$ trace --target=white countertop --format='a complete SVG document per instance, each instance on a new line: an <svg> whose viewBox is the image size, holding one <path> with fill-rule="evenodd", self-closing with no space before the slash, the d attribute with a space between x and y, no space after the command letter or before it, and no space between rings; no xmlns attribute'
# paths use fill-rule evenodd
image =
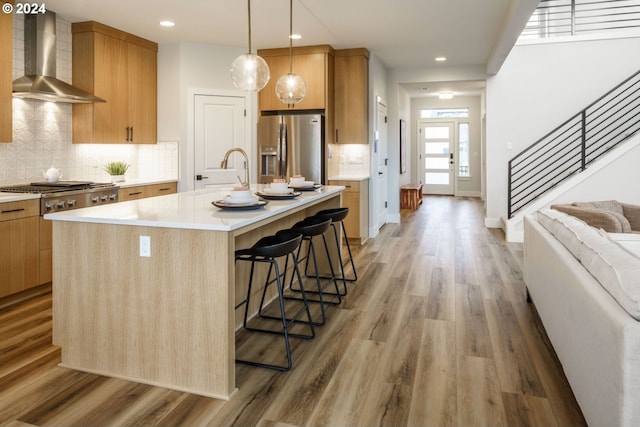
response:
<svg viewBox="0 0 640 427"><path fill-rule="evenodd" d="M186 192L72 210L44 215L45 219L63 221L110 224L208 230L217 231L231 231L276 215L340 193L346 187L340 186L324 186L318 191L303 191L297 198L289 200L271 200L262 208L254 210L223 210L214 206L212 202L222 199L229 194L229 190L202 190ZM252 191L258 191L267 185L251 184Z"/></svg>
<svg viewBox="0 0 640 427"><path fill-rule="evenodd" d="M329 181L333 180L352 181L361 181L369 179L371 177L368 175L335 175L337 176L332 176L328 178Z"/></svg>
<svg viewBox="0 0 640 427"><path fill-rule="evenodd" d="M0 192L0 203L9 202L28 200L35 199L40 199L42 195L38 194L24 193L20 193Z"/></svg>
<svg viewBox="0 0 640 427"><path fill-rule="evenodd" d="M173 179L169 178L165 179L144 179L126 179L126 181L114 183L119 187L122 188L134 187L132 186L149 185L167 183L177 182L179 179Z"/></svg>

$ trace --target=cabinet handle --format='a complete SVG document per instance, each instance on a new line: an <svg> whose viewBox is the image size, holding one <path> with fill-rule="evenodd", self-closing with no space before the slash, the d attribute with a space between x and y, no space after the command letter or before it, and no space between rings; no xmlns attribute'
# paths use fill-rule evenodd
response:
<svg viewBox="0 0 640 427"><path fill-rule="evenodd" d="M337 128L335 131L335 143L338 143L339 139L338 134L339 134L339 130Z"/></svg>
<svg viewBox="0 0 640 427"><path fill-rule="evenodd" d="M18 209L4 210L0 212L2 214L3 214L19 212L26 210L23 208L16 208Z"/></svg>
<svg viewBox="0 0 640 427"><path fill-rule="evenodd" d="M130 128L130 141L133 142L134 140L134 138L133 133L134 129L132 125Z"/></svg>
<svg viewBox="0 0 640 427"><path fill-rule="evenodd" d="M128 125L126 128L126 139L125 139L126 141L130 141L130 128Z"/></svg>
<svg viewBox="0 0 640 427"><path fill-rule="evenodd" d="M172 188L167 187L165 188L159 188L158 191L168 191Z"/></svg>
<svg viewBox="0 0 640 427"><path fill-rule="evenodd" d="M129 193L129 196L133 196L142 194L142 191L137 191L139 192L135 192Z"/></svg>

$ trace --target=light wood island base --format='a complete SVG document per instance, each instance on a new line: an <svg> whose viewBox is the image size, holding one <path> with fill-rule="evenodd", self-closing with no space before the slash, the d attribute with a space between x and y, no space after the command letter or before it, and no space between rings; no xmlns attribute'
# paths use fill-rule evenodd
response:
<svg viewBox="0 0 640 427"><path fill-rule="evenodd" d="M241 324L240 313L234 314L235 302L243 298L246 291L247 275L246 266L234 266L234 249L251 246L261 237L289 227L298 221L320 210L340 206L340 193L231 231L227 231L110 224L53 220L53 343L62 348L62 365L74 369L173 389L215 398L228 399L235 390L235 329ZM151 257L140 257L140 236L149 236L151 240Z"/></svg>

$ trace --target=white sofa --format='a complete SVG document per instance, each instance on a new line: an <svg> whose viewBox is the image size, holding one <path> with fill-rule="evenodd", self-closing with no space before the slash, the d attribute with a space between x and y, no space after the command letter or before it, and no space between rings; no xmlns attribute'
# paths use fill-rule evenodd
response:
<svg viewBox="0 0 640 427"><path fill-rule="evenodd" d="M579 219L556 210L543 209L534 216L526 216L524 224L524 277L528 293L538 312L589 427L640 426L640 307L640 235L611 235L588 225Z"/></svg>

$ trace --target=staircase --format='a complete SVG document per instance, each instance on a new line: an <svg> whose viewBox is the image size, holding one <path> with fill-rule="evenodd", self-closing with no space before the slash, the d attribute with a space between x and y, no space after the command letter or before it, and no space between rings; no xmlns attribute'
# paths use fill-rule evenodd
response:
<svg viewBox="0 0 640 427"><path fill-rule="evenodd" d="M52 303L50 292L0 310L0 389L5 389L9 387L18 379L38 371L42 368L48 368L56 365L60 362L61 352L59 347L52 345Z"/></svg>
<svg viewBox="0 0 640 427"><path fill-rule="evenodd" d="M511 159L508 166L508 213L505 230L509 241L522 241L522 221L524 216L551 203L570 189L592 176L596 172L637 146L640 136L640 70L628 78L614 88Z"/></svg>

